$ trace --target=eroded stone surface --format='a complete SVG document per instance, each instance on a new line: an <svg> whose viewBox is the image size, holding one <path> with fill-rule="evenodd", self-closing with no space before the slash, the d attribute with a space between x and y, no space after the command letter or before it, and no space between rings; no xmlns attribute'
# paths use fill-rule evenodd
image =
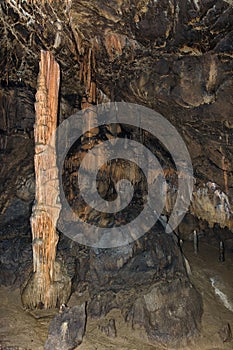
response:
<svg viewBox="0 0 233 350"><path fill-rule="evenodd" d="M81 344L84 335L86 322L86 307L85 303L80 306L75 306L71 308L66 308L57 315L51 322L49 328L49 332L47 341L46 341L44 349L47 350L72 350Z"/></svg>

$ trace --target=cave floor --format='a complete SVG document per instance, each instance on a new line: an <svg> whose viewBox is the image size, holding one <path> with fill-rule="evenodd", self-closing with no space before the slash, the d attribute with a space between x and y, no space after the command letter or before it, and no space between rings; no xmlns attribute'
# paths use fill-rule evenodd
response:
<svg viewBox="0 0 233 350"><path fill-rule="evenodd" d="M233 331L233 250L229 249L226 252L226 259L224 263L219 262L218 242L213 240L208 243L204 237L200 242L199 251L198 255L194 255L192 242L185 242L183 246L183 251L190 264L192 273L191 278L193 283L202 295L204 304L204 312L202 320L202 327L200 335L190 344L178 350L212 350L233 349L233 341L223 343L218 333L221 328L228 323L229 323ZM46 339L48 326L54 311L50 311L47 315L42 314L40 318L38 313L37 318L28 312L24 311L21 304L19 290L11 290L10 288L0 287L0 349L22 349L41 350ZM113 310L107 315L107 319L114 318L116 322L117 332L117 338L109 338L99 330L99 326L103 320L98 321L94 320L88 320L86 333L83 342L78 348L81 350L108 350L112 349L119 350L161 350L165 347L151 345L147 339L145 333L139 329L132 330L129 325L125 325L121 315L117 310ZM225 301L226 307L218 294L220 294Z"/></svg>

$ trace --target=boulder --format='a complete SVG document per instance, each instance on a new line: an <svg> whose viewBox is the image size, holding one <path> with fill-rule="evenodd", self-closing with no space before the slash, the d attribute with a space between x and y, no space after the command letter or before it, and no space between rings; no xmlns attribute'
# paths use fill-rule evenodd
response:
<svg viewBox="0 0 233 350"><path fill-rule="evenodd" d="M44 350L72 350L82 343L82 340L85 332L86 320L86 307L85 303L80 306L75 306L71 308L62 307L59 314L51 321L49 328L48 337L45 344Z"/></svg>

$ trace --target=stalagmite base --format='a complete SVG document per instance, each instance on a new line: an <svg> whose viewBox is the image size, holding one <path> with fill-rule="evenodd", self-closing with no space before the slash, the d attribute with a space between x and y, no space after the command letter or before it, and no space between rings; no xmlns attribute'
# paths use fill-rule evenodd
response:
<svg viewBox="0 0 233 350"><path fill-rule="evenodd" d="M41 54L40 71L38 79L38 88L36 96L36 120L34 129L35 141L35 154L34 161L35 165L36 185L35 204L32 211L31 220L33 255L33 274L22 293L22 300L24 305L29 308L34 308L38 307L51 308L66 302L70 294L71 282L64 269L56 259L56 249L58 240L58 236L56 232L56 223L60 214L59 192L58 171L56 163L56 151L55 144L56 140L51 138L57 126L58 97L60 80L60 73L59 66L54 59L51 53L42 51ZM50 144L50 152L45 151Z"/></svg>

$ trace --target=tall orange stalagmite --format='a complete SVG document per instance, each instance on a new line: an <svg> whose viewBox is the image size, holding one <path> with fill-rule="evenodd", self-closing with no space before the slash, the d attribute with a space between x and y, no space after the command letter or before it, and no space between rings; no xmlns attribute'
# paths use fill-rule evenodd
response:
<svg viewBox="0 0 233 350"><path fill-rule="evenodd" d="M58 236L56 230L56 225L59 215L61 207L59 200L59 186L58 171L56 159L56 138L51 136L55 134L57 126L58 99L60 82L60 71L59 66L50 52L42 51L41 55L40 70L38 78L38 84L35 107L36 113L36 119L34 127L35 147L35 154L34 159L36 183L35 203L32 210L31 221L33 253L33 274L31 278L22 293L22 300L24 305L30 308L42 307L47 308L55 307L61 303L65 302L69 296L71 285L70 279L66 275L64 268L56 259L56 251L58 240Z"/></svg>

